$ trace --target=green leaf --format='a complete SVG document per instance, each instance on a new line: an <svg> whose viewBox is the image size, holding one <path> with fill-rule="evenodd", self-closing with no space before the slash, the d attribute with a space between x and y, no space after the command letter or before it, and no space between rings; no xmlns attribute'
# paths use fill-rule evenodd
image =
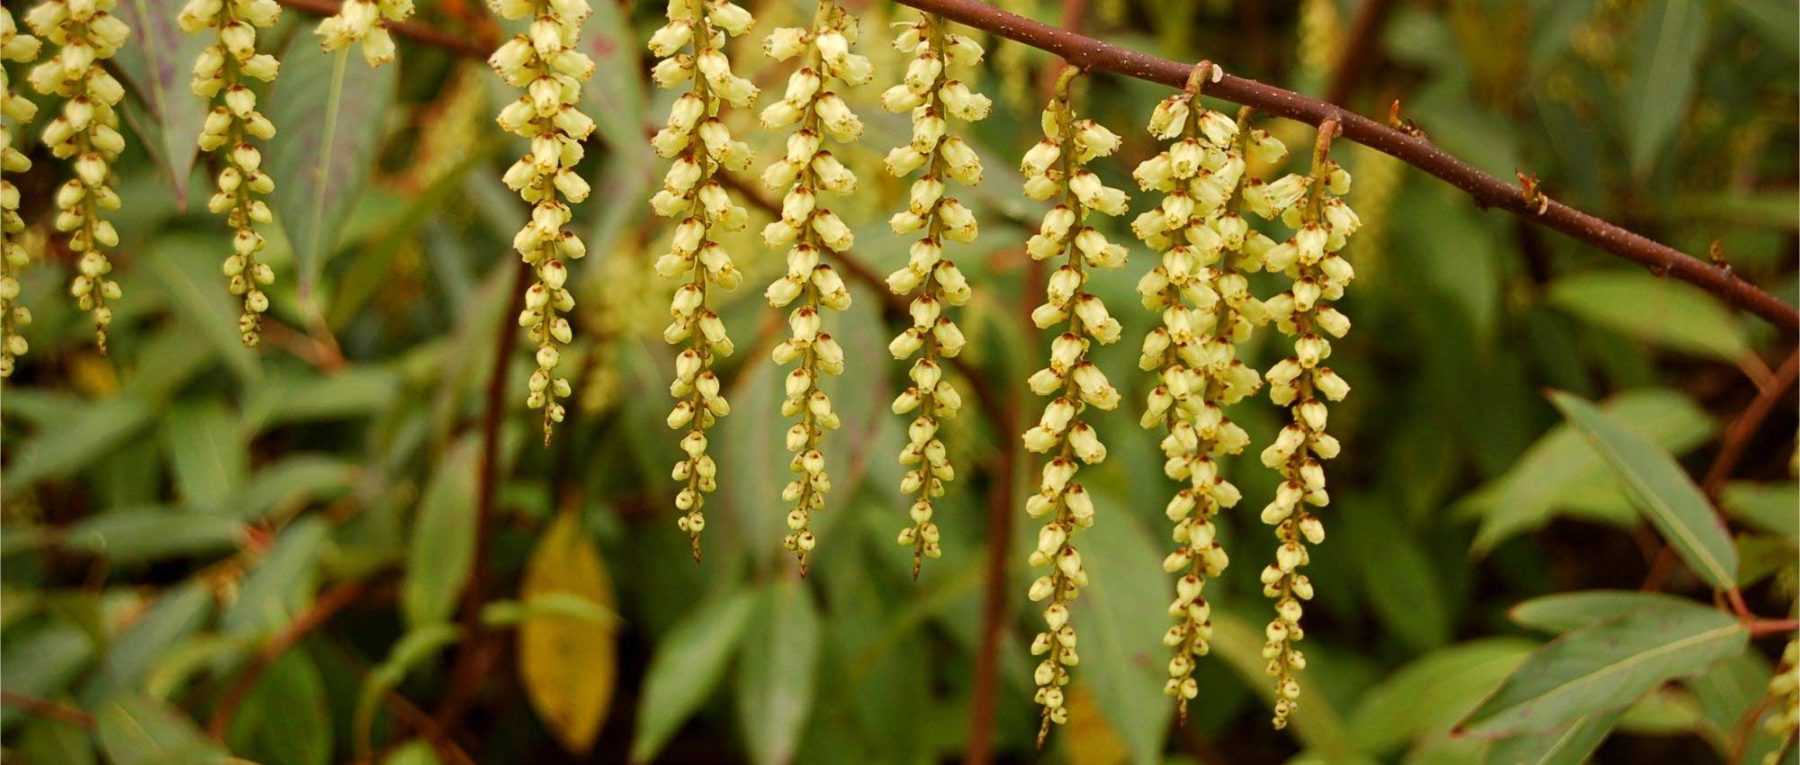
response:
<svg viewBox="0 0 1800 765"><path fill-rule="evenodd" d="M1400 515L1393 506L1363 500L1360 496L1344 503L1343 537L1348 548L1358 550L1382 550L1379 556L1364 556L1357 564L1375 614L1393 635L1420 653L1440 647L1450 641L1452 625L1447 601L1436 565L1421 545L1401 523Z"/></svg>
<svg viewBox="0 0 1800 765"><path fill-rule="evenodd" d="M143 617L112 641L102 660L100 671L82 694L84 703L95 704L123 695L135 694L146 690L148 677L159 660L205 623L212 611L213 599L205 584L196 580L191 581L161 596Z"/></svg>
<svg viewBox="0 0 1800 765"><path fill-rule="evenodd" d="M1465 507L1480 513L1481 523L1471 549L1478 554L1484 553L1511 536L1543 526L1557 510L1568 507L1572 496L1617 483L1599 453L1571 424L1559 424L1534 443L1502 477L1484 486L1463 502ZM1711 418L1682 393L1662 389L1646 389L1622 392L1602 405L1606 412L1663 448L1680 454L1705 442L1715 429Z"/></svg>
<svg viewBox="0 0 1800 765"><path fill-rule="evenodd" d="M182 234L158 238L152 245L145 264L169 298L173 307L225 360L239 381L247 385L261 379L260 363L254 352L244 346L238 328L241 309L227 290L219 265L231 252L230 240L225 236Z"/></svg>
<svg viewBox="0 0 1800 765"><path fill-rule="evenodd" d="M229 504L230 510L246 519L254 520L311 502L328 500L349 489L358 471L354 463L323 454L296 453L282 458L259 469Z"/></svg>
<svg viewBox="0 0 1800 765"><path fill-rule="evenodd" d="M1075 674L1076 682L1090 687L1100 715L1129 748L1132 763L1157 762L1174 704L1162 692L1169 652L1159 639L1168 620L1167 604L1174 587L1161 571L1161 556L1155 540L1135 517L1119 512L1088 530L1081 543L1090 578L1071 618L1080 634L1082 666ZM1096 503L1110 507L1123 505L1118 496L1094 488Z"/></svg>
<svg viewBox="0 0 1800 765"><path fill-rule="evenodd" d="M1690 354L1734 362L1751 352L1742 324L1716 298L1693 285L1639 271L1588 271L1559 278L1550 288L1547 297L1551 304L1581 319L1640 340Z"/></svg>
<svg viewBox="0 0 1800 765"><path fill-rule="evenodd" d="M1772 533L1789 537L1800 536L1800 514L1797 510L1796 497L1800 497L1800 485L1793 482L1769 484L1734 482L1724 488L1720 503L1727 512L1748 525Z"/></svg>
<svg viewBox="0 0 1800 765"><path fill-rule="evenodd" d="M89 518L74 525L62 537L61 544L65 547L105 558L116 565L127 565L181 556L215 554L233 549L244 541L248 527L239 519L208 513L151 506L113 510Z"/></svg>
<svg viewBox="0 0 1800 765"><path fill-rule="evenodd" d="M821 651L821 623L811 592L797 579L789 578L768 586L759 598L761 602L749 630L737 668L736 694L738 718L752 762L758 765L782 765L793 761L801 735L811 714L815 695L815 678Z"/></svg>
<svg viewBox="0 0 1800 765"><path fill-rule="evenodd" d="M1215 609L1213 616L1214 625L1213 654L1221 659L1268 704L1273 702L1275 692L1265 670L1266 660L1261 657L1261 650L1265 642L1261 628L1236 615ZM1298 678L1304 703L1300 704L1290 718L1290 730L1309 750L1318 752L1332 762L1351 758L1355 746L1345 729L1344 723L1330 704L1316 681L1304 672Z"/></svg>
<svg viewBox="0 0 1800 765"><path fill-rule="evenodd" d="M1737 557L1729 534L1703 495L1674 459L1667 453L1581 399L1565 393L1552 392L1552 401L1571 423L1583 431L1612 468L1626 483L1638 507L1695 572L1719 589L1728 589L1736 585Z"/></svg>
<svg viewBox="0 0 1800 765"><path fill-rule="evenodd" d="M203 403L180 406L174 409L163 422L162 441L172 460L179 497L190 507L211 511L226 511L225 500L241 486L248 469L247 445L237 416L219 400L210 400Z"/></svg>
<svg viewBox="0 0 1800 765"><path fill-rule="evenodd" d="M14 753L24 763L53 763L57 765L93 765L97 762L93 744L87 732L73 724L45 718L29 720L23 727Z"/></svg>
<svg viewBox="0 0 1800 765"><path fill-rule="evenodd" d="M317 667L304 651L290 650L268 666L236 712L227 739L233 750L251 757L264 765L326 765L331 762L333 733L331 712L324 682Z"/></svg>
<svg viewBox="0 0 1800 765"><path fill-rule="evenodd" d="M207 34L187 34L175 22L183 6L182 0L123 0L114 12L131 28L131 40L119 49L116 60L131 88L156 121L158 144L146 147L161 166L180 206L187 203L192 168L198 152L198 139L207 110L207 102L191 92L190 83L194 60L212 40Z"/></svg>
<svg viewBox="0 0 1800 765"><path fill-rule="evenodd" d="M12 496L44 479L65 477L83 468L123 444L149 423L154 413L150 405L136 398L116 397L85 402L80 410L70 413L66 420L49 425L18 446L12 463L5 467L5 493Z"/></svg>
<svg viewBox="0 0 1800 765"><path fill-rule="evenodd" d="M0 678L0 687L8 692L35 698L51 698L59 695L67 685L95 656L94 642L86 632L73 624L59 620L27 633L9 628L1 645L0 662L7 668ZM11 725L24 715L18 708L8 705L0 708L0 724ZM7 599L16 597L8 592Z"/></svg>
<svg viewBox="0 0 1800 765"><path fill-rule="evenodd" d="M1561 633L1587 627L1618 618L1635 611L1655 609L1670 612L1687 609L1711 612L1713 609L1683 598L1655 592L1596 590L1544 596L1515 605L1509 612L1509 617L1520 626L1551 633Z"/></svg>
<svg viewBox="0 0 1800 765"><path fill-rule="evenodd" d="M1721 662L1709 671L1686 680L1686 684L1693 692L1707 723L1702 732L1723 758L1728 756L1739 747L1740 725L1746 715L1766 697L1772 673L1766 659L1751 650ZM1771 705L1755 721L1740 757L1734 765L1760 765L1766 756L1778 750L1784 743L1783 737L1765 729L1766 720L1780 712Z"/></svg>
<svg viewBox="0 0 1800 765"><path fill-rule="evenodd" d="M303 519L284 529L272 548L244 579L235 599L221 617L221 629L228 634L257 637L271 634L287 626L296 615L305 609L317 585L319 560L329 534L329 523L317 516Z"/></svg>
<svg viewBox="0 0 1800 765"><path fill-rule="evenodd" d="M1457 720L1470 712L1537 648L1534 642L1513 638L1488 638L1439 649L1405 665L1360 697L1347 725L1361 751L1384 752L1432 734L1447 732Z"/></svg>
<svg viewBox="0 0 1800 765"><path fill-rule="evenodd" d="M168 765L172 763L204 764L225 762L230 757L195 727L194 723L174 708L141 696L129 696L107 704L96 714L96 732L109 762L113 765Z"/></svg>
<svg viewBox="0 0 1800 765"><path fill-rule="evenodd" d="M350 367L324 376L309 374L271 376L257 385L245 407L245 420L260 429L282 424L363 417L387 410L398 396L401 381L393 370L363 365Z"/></svg>
<svg viewBox="0 0 1800 765"><path fill-rule="evenodd" d="M614 152L642 152L647 145L643 138L647 101L642 78L641 48L627 13L629 6L600 3L593 6L594 12L582 26L582 37L577 47L591 58L596 65L596 74L582 90L582 110L589 114L606 116L598 121L598 129ZM634 159L624 163L641 165Z"/></svg>
<svg viewBox="0 0 1800 765"><path fill-rule="evenodd" d="M1788 0L1732 0L1726 4L1733 11L1757 34L1774 47L1793 57L1800 57L1800 41L1793 31L1800 28L1800 8Z"/></svg>
<svg viewBox="0 0 1800 765"><path fill-rule="evenodd" d="M1617 724L1622 711L1590 713L1544 733L1529 733L1513 736L1495 743L1489 754L1489 762L1513 765L1583 765L1604 741Z"/></svg>
<svg viewBox="0 0 1800 765"><path fill-rule="evenodd" d="M713 443L718 444L718 484L738 487L731 492L716 494L716 506L724 512L708 512L709 520L723 521L721 533L703 535L702 545L720 545L733 537L751 540L780 540L786 531L787 506L781 498L783 485L794 477L789 468L790 456L783 447L784 435L789 425L780 412L784 371L764 353L739 372L739 381L728 395L729 400L767 404L737 407L714 429ZM747 549L759 567L766 567L781 548L776 545L751 543Z"/></svg>
<svg viewBox="0 0 1800 765"><path fill-rule="evenodd" d="M480 458L480 440L469 435L452 446L435 467L419 505L408 552L402 604L408 623L415 628L449 619L472 569L476 538L476 479Z"/></svg>
<svg viewBox="0 0 1800 765"><path fill-rule="evenodd" d="M302 298L308 300L325 260L336 250L345 213L356 200L370 172L387 108L395 96L399 66L372 68L347 49L326 54L309 35L297 35L282 57L282 74L264 102L266 114L281 130L269 143L264 167L277 186L272 201L294 252Z"/></svg>
<svg viewBox="0 0 1800 765"><path fill-rule="evenodd" d="M1631 76L1624 89L1626 139L1633 173L1640 178L1647 176L1671 139L1686 113L1695 82L1699 58L1705 47L1708 17L1705 6L1697 0L1653 0L1644 7L1635 34Z"/></svg>
<svg viewBox="0 0 1800 765"><path fill-rule="evenodd" d="M684 721L695 712L717 684L746 629L756 600L754 592L740 591L693 607L682 621L676 624L658 645L646 672L630 756L632 763L651 762Z"/></svg>
<svg viewBox="0 0 1800 765"><path fill-rule="evenodd" d="M366 751L379 702L386 694L399 685L409 672L433 658L446 647L459 641L462 635L456 625L445 623L434 623L411 629L394 645L386 659L372 670L363 681L353 719L353 729L359 751Z"/></svg>
<svg viewBox="0 0 1800 765"><path fill-rule="evenodd" d="M1584 717L1623 709L1646 691L1666 681L1698 673L1717 660L1742 653L1748 643L1748 631L1729 614L1712 610L1683 609L1638 610L1615 620L1569 632L1532 654L1485 703L1459 725L1468 733L1486 738L1518 733L1551 731Z"/></svg>

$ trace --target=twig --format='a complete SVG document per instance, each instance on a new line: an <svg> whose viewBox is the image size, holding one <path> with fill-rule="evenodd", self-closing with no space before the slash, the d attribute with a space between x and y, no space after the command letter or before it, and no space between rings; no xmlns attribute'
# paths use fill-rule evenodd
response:
<svg viewBox="0 0 1800 765"><path fill-rule="evenodd" d="M1725 483L1738 464L1749 442L1778 403L1793 386L1800 371L1800 351L1790 354L1776 371L1772 382L1764 387L1722 436L1720 450L1703 479L1702 488L1705 495L1716 503Z"/></svg>
<svg viewBox="0 0 1800 765"><path fill-rule="evenodd" d="M9 691L0 691L0 705L19 709L33 716L67 723L86 729L92 729L95 725L95 720L93 715L81 709L58 702L25 695Z"/></svg>
<svg viewBox="0 0 1800 765"><path fill-rule="evenodd" d="M1660 275L1667 275L1695 284L1727 302L1757 314L1784 331L1800 331L1800 311L1736 275L1541 194L1528 195L1519 188L1483 172L1426 141L1333 104L1253 80L1228 74L1208 88L1209 94L1271 114L1316 125L1334 117L1341 122L1343 137L1390 155L1446 181L1472 196L1478 205L1498 207L1645 266ZM1181 88L1191 70L1189 65L1156 57L1057 29L973 0L899 0L901 3L1053 53L1083 68L1102 70Z"/></svg>
<svg viewBox="0 0 1800 765"><path fill-rule="evenodd" d="M998 457L987 509L987 557L984 575L985 585L980 643L974 669L968 740L964 761L965 765L985 765L991 761L992 738L999 681L999 655L1007 616L1007 566L1013 529L1015 474L1019 440L1011 435L1017 432L1017 398L995 411L995 424L1008 445L998 450Z"/></svg>
<svg viewBox="0 0 1800 765"><path fill-rule="evenodd" d="M1792 633L1800 629L1800 620L1794 619L1754 619L1747 623L1747 627L1752 637L1763 637L1773 635Z"/></svg>
<svg viewBox="0 0 1800 765"><path fill-rule="evenodd" d="M394 34L430 46L442 48L458 55L484 60L496 46L490 41L472 40L442 31L423 23L408 21L399 23L387 22L386 27ZM337 13L341 4L335 0L276 0L279 4L311 15L330 16Z"/></svg>
<svg viewBox="0 0 1800 765"><path fill-rule="evenodd" d="M1361 77L1370 67L1373 44L1392 5L1392 0L1363 0L1344 40L1338 50L1329 85L1325 93L1325 101L1337 104L1347 103Z"/></svg>
<svg viewBox="0 0 1800 765"><path fill-rule="evenodd" d="M237 710L264 671L307 635L327 622L331 617L357 599L364 592L364 582L350 581L335 586L324 593L305 611L265 642L240 673L215 708L208 725L208 734L216 740L223 740Z"/></svg>
<svg viewBox="0 0 1800 765"><path fill-rule="evenodd" d="M1761 719L1774 700L1772 696L1764 695L1760 701L1746 710L1733 727L1729 739L1729 757L1727 762L1734 763L1741 762L1749 741L1756 729L1756 722Z"/></svg>
<svg viewBox="0 0 1800 765"><path fill-rule="evenodd" d="M1390 155L1452 184L1471 196L1482 207L1497 207L1649 268L1652 272L1695 284L1731 304L1757 314L1784 331L1800 331L1800 309L1790 306L1735 274L1538 193L1528 193L1479 170L1415 135L1380 123L1331 103L1228 73L1210 89L1211 95L1272 114L1316 125L1331 117L1341 119L1343 137ZM1185 83L1190 66L1057 29L973 0L898 0L904 4L1053 53L1084 69L1098 69L1179 88ZM415 22L389 25L399 36L471 57L484 59L491 48ZM321 15L335 13L337 5L330 0L277 0L299 11Z"/></svg>
<svg viewBox="0 0 1800 765"><path fill-rule="evenodd" d="M486 582L486 557L495 510L500 457L500 431L507 408L507 378L519 331L516 317L523 306L524 293L531 283L534 273L524 262L514 259L515 276L506 307L499 320L494 343L493 365L486 389L481 429L482 451L477 483L474 567L462 594L461 617L463 633L467 638L458 645L452 664L451 685L435 716L437 730L453 731L483 679L482 658L488 637L480 621Z"/></svg>

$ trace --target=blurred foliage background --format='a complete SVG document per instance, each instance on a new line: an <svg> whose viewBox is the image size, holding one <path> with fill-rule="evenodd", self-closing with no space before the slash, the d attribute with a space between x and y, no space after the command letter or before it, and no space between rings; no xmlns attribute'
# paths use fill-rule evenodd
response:
<svg viewBox="0 0 1800 765"><path fill-rule="evenodd" d="M1162 687L1167 493L1154 436L1134 424L1147 380L1132 361L1151 317L1131 307L1147 255L1095 282L1132 339L1099 354L1130 405L1097 421L1114 457L1090 473L1101 517L1084 542L1094 582L1075 613L1085 641L1071 724L1036 754L1023 603L1028 523L1011 539L984 539L989 496L1013 477L995 472L1019 440L971 399L948 439L961 474L939 513L946 553L912 581L895 463L903 425L885 407L900 368L884 352L891 325L867 284L833 330L853 357L834 394L846 426L832 437L835 486L808 579L781 552L779 373L765 350L778 326L760 291L783 265L749 233L730 242L747 279L722 310L742 349L725 370L735 412L716 431L722 475L701 565L690 560L671 507L675 439L662 423L671 353L659 338L671 285L649 272L668 235L644 204L663 167L643 140L673 96L649 87L643 47L661 4L599 1L584 44L601 64L584 97L603 127L583 166L598 193L575 211L593 254L577 266L576 405L548 448L522 404L528 354L494 357L518 270L509 242L525 211L498 178L521 148L491 121L510 93L475 56L402 39L399 65L372 72L353 57L340 93L309 31L316 18L290 8L276 34L285 68L263 102L281 132L264 155L277 184L270 259L280 276L262 350L243 349L218 264L228 250L224 226L197 204L211 184L192 147L202 108L185 83L200 41L173 28L177 0L137 0L118 9L138 32L117 63L131 84L113 355L95 353L88 323L63 296L72 258L44 235L62 166L27 137L36 168L17 178L39 260L24 276L31 351L0 395L4 444L0 627L5 759L23 763L207 762L227 752L257 762L932 762L957 758L967 743L987 544L1013 551L994 734L1004 761L1250 763L1501 762L1500 744L1450 736L1451 726L1552 634L1508 618L1511 606L1549 593L1653 584L1704 604L1712 589L1682 564L1656 563L1661 542L1595 448L1556 415L1546 388L1586 397L1698 476L1795 340L1701 292L1473 204L1453 188L1354 144L1335 151L1358 179L1349 201L1369 225L1352 246L1359 277L1344 305L1358 326L1333 359L1355 391L1332 417L1345 454L1331 464L1330 538L1314 555L1307 698L1291 731L1270 731L1259 651L1267 608L1255 576L1274 544L1254 516L1275 476L1247 458L1229 468L1250 501L1222 521L1235 565L1210 589L1218 631L1191 720L1176 729ZM1504 178L1525 168L1555 197L1698 255L1716 241L1731 268L1790 302L1796 300L1797 29L1792 0L1400 0L1383 6L1359 55L1340 55L1371 0L1005 1L1007 9L1180 61L1209 57L1228 70L1385 115L1391 102L1446 150ZM988 36L989 59L977 79L997 109L970 137L985 155L986 181L964 197L984 222L980 240L953 252L975 285L966 358L1007 402L1022 396L1045 343L1028 327L1023 244L1038 208L1021 197L1015 159L1034 141L1048 54ZM1596 762L1755 764L1778 743L1754 726L1780 641L1762 640L1692 679L1656 686L1603 728ZM1784 396L1722 492L1752 611L1791 617L1796 591L1795 406ZM861 146L839 150L863 184L837 211L857 228L856 256L882 275L905 260L906 241L884 225L905 192L878 164L908 128L874 101L901 69L886 24L911 12L884 2L850 0L878 75L850 99L869 127ZM1154 146L1142 129L1161 87L1100 75L1089 89L1088 110L1128 139L1118 158L1095 164L1118 187ZM810 2L761 0L734 62L768 88L786 75L759 52L766 31L810 19ZM478 44L504 33L470 0L420 2L419 21ZM495 364L504 378L491 506L485 513L482 425ZM1258 398L1230 413L1262 444L1278 428L1278 412ZM319 252L319 284L302 296L297 253ZM736 112L736 127L772 159L775 138ZM1294 147L1311 141L1310 127L1272 119L1266 125ZM320 122L335 95L340 136L321 152ZM1244 353L1265 368L1279 350L1266 331Z"/></svg>

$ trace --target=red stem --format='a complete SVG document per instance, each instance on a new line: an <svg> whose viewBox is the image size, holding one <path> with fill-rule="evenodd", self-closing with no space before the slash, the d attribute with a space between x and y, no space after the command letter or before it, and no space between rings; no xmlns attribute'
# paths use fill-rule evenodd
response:
<svg viewBox="0 0 1800 765"><path fill-rule="evenodd" d="M1786 332L1800 331L1800 311L1728 271L1532 191L1528 192L1477 169L1424 140L1331 103L1227 73L1220 81L1208 85L1208 94L1271 114L1317 125L1332 118L1340 121L1344 138L1386 153L1448 182L1472 196L1479 206L1498 207L1661 273L1695 284L1729 303L1752 311ZM1062 30L993 7L976 0L898 0L903 3L1061 56L1082 68L1103 70L1181 89L1193 66L1123 48Z"/></svg>

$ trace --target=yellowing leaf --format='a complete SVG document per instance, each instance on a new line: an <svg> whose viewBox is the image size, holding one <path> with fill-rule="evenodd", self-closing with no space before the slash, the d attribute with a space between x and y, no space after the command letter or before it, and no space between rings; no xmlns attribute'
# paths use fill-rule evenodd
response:
<svg viewBox="0 0 1800 765"><path fill-rule="evenodd" d="M541 613L524 620L519 633L520 674L533 707L563 747L573 753L585 754L594 744L609 706L616 679L616 622L588 619L570 614ZM552 524L527 562L520 600L528 602L554 594L579 597L611 610L614 604L612 586L598 552L582 530L576 513L565 510Z"/></svg>
<svg viewBox="0 0 1800 765"><path fill-rule="evenodd" d="M1110 725L1099 709L1092 692L1086 684L1073 685L1069 698L1069 721L1065 739L1068 758L1071 765L1117 765L1130 761L1130 751L1125 741Z"/></svg>

